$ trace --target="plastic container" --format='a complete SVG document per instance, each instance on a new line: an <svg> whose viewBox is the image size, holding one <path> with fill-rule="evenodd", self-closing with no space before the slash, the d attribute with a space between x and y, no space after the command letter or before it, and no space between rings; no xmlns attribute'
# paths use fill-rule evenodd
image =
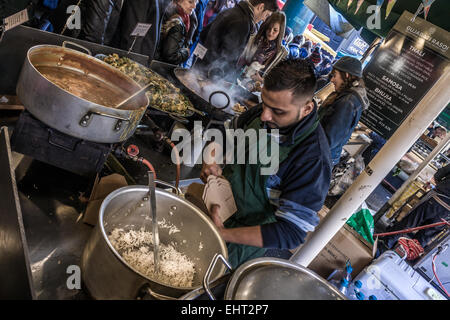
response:
<svg viewBox="0 0 450 320"><path fill-rule="evenodd" d="M363 270L355 279L361 281L364 291L366 295L374 295L379 300L445 300L445 297L441 294L405 261L397 254L393 251L389 250L385 252L370 265Z"/></svg>
<svg viewBox="0 0 450 320"><path fill-rule="evenodd" d="M339 291L345 295L347 295L349 286L351 281L351 274L353 270L349 262L348 261L345 268L341 270L337 269L333 271L327 279L330 283L331 284L336 287Z"/></svg>
<svg viewBox="0 0 450 320"><path fill-rule="evenodd" d="M349 283L348 282L345 278L344 278L339 281L334 279L333 279L329 281L331 285L332 285L338 289L339 291L345 295L347 295Z"/></svg>

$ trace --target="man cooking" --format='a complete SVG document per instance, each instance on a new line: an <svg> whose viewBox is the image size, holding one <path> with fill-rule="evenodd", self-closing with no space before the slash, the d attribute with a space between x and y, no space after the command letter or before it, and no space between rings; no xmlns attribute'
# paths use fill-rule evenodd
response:
<svg viewBox="0 0 450 320"><path fill-rule="evenodd" d="M219 229L224 240L228 242L229 260L234 268L248 260L263 256L267 248L292 249L303 243L308 232L313 231L319 220L317 211L321 209L329 187L331 174L330 151L326 136L317 118L317 108L312 99L317 84L313 68L309 62L302 60L282 61L265 76L262 92L262 104L252 108L233 121L234 129L241 128L245 131L251 129L268 129L269 133L274 129L279 129L279 169L274 175L261 175L261 163L249 164L247 158L245 164L227 164L223 170L215 163L203 165L201 179L205 182L209 175L223 176L230 182L238 211L222 224L219 215L220 207L213 205L209 210L211 219Z"/></svg>

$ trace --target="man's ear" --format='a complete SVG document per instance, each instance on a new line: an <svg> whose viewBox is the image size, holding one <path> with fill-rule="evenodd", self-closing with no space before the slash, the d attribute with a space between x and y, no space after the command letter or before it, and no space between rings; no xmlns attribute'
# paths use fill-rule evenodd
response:
<svg viewBox="0 0 450 320"><path fill-rule="evenodd" d="M256 5L254 8L258 10L260 12L264 12L265 8L265 7L264 3L259 3L261 4Z"/></svg>
<svg viewBox="0 0 450 320"><path fill-rule="evenodd" d="M313 101L308 101L303 107L302 113L303 117L307 116L308 115L313 111L315 106Z"/></svg>

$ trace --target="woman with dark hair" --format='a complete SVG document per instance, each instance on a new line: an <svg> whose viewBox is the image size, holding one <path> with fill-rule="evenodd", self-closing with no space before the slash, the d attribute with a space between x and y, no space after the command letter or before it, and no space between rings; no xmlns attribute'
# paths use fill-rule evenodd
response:
<svg viewBox="0 0 450 320"><path fill-rule="evenodd" d="M286 15L280 11L272 14L261 26L256 35L251 37L247 45L238 62L238 66L241 67L249 66L257 62L262 68L258 71L262 71L266 74L279 62L288 54L287 49L281 44L284 37L285 26L286 22ZM259 73L255 73L252 79L256 81L262 81L263 79Z"/></svg>
<svg viewBox="0 0 450 320"><path fill-rule="evenodd" d="M229 8L228 5L228 0L217 0L213 1L210 1L208 4L205 15L203 21L203 27L205 27L214 20L218 13L219 13L223 10Z"/></svg>
<svg viewBox="0 0 450 320"><path fill-rule="evenodd" d="M331 80L335 87L335 92L331 93L325 100L319 110L319 115L321 124L324 129L328 139L330 147L332 163L334 167L339 162L343 146L347 143L351 135L361 116L362 111L368 108L369 104L364 83L362 79L362 65L360 61L354 58L348 56L344 56L335 63L330 74Z"/></svg>
<svg viewBox="0 0 450 320"><path fill-rule="evenodd" d="M198 0L173 0L166 11L161 29L161 39L159 44L157 53L158 55L157 59L172 64L179 65L186 61L190 57L190 52L189 48L192 42L192 37L194 32L197 27L197 19L194 10Z"/></svg>

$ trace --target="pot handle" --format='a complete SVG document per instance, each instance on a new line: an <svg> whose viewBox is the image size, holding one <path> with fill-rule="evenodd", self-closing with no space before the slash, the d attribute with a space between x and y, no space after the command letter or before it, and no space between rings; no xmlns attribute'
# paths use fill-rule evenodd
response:
<svg viewBox="0 0 450 320"><path fill-rule="evenodd" d="M180 195L182 194L182 192L180 188L176 188L176 187L166 182L159 180L155 180L155 183L158 185L159 184L164 186L170 188L175 191L175 194Z"/></svg>
<svg viewBox="0 0 450 320"><path fill-rule="evenodd" d="M149 295L157 299L158 300L177 300L177 298L172 297L161 294L156 292L152 290L150 284L147 284L146 290Z"/></svg>
<svg viewBox="0 0 450 320"><path fill-rule="evenodd" d="M79 123L81 127L87 127L89 124L90 120L92 117L92 115L96 115L110 118L117 119L118 120L114 128L114 131L120 131L120 130L122 126L122 122L125 121L127 122L132 121L128 118L126 118L119 116L105 113L96 111L90 111L84 115L81 119Z"/></svg>
<svg viewBox="0 0 450 320"><path fill-rule="evenodd" d="M189 123L189 120L186 119L176 115L172 113L168 113L169 117L176 121L180 122L181 123L185 124Z"/></svg>
<svg viewBox="0 0 450 320"><path fill-rule="evenodd" d="M83 46L78 44L71 41L65 41L62 43L62 47L65 48L67 47L67 44L69 44L73 46L77 47L84 50L88 53L88 55L92 56L92 52L87 48Z"/></svg>
<svg viewBox="0 0 450 320"><path fill-rule="evenodd" d="M207 270L203 279L203 287L205 291L211 300L216 300L209 287L210 279L210 277L214 268L216 265L218 260L220 259L224 264L231 272L232 268L228 261L226 260L222 254L216 253L211 262Z"/></svg>
<svg viewBox="0 0 450 320"><path fill-rule="evenodd" d="M226 92L222 91L215 91L211 93L209 97L209 104L214 107L220 110L227 108L230 104L231 100L229 96ZM212 105L211 100L212 102L212 97L217 94L221 94L224 95L227 99L227 104L225 106L221 107L217 107Z"/></svg>

